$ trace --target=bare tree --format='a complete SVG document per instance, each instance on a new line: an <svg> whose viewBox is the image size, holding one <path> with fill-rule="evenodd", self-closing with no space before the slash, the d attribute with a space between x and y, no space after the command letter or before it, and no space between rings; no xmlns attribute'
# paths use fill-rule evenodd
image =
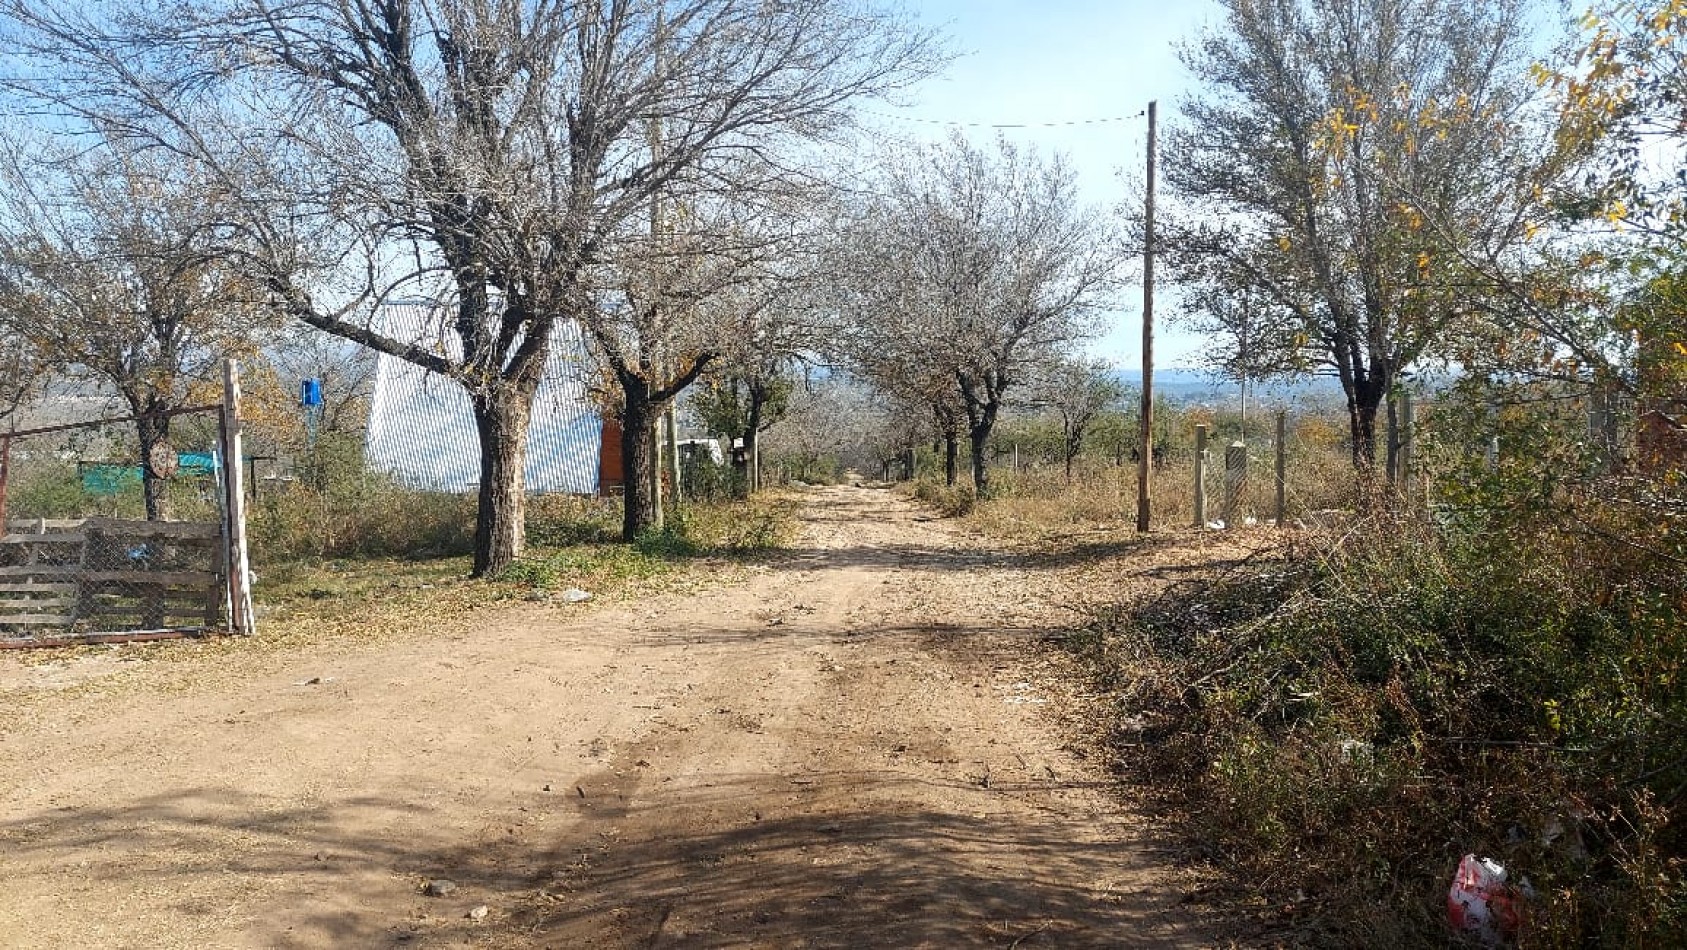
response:
<svg viewBox="0 0 1687 950"><path fill-rule="evenodd" d="M15 429L15 419L19 411L41 394L50 374L47 362L31 337L0 324L0 423L8 423ZM14 305L8 302L0 302L0 312L11 311Z"/></svg>
<svg viewBox="0 0 1687 950"><path fill-rule="evenodd" d="M264 354L279 384L291 387L308 378L318 381L322 399L320 424L323 431L346 432L360 431L366 423L373 392L376 367L372 352L335 337L304 327L294 326L290 332L281 333L266 349Z"/></svg>
<svg viewBox="0 0 1687 950"><path fill-rule="evenodd" d="M455 380L470 394L483 457L473 571L495 573L523 549L523 452L531 407L558 320L579 320L622 391L628 489L624 532L629 538L649 524L646 432L666 404L704 369L716 351L671 331L719 276L682 260L720 247L693 228L661 221L663 201L698 210L748 204L799 181L798 150L847 126L849 104L922 77L934 61L930 40L896 14L849 0L773 4L755 0L612 0L606 3L506 2L499 0L203 0L106 18L46 0L8 0L16 42L48 65L19 84L69 115L101 120L217 173L250 199L230 228L231 245L290 316ZM393 292L440 299L439 326L427 340L385 333L374 314Z"/></svg>
<svg viewBox="0 0 1687 950"><path fill-rule="evenodd" d="M874 313L877 303L870 300L858 300L840 312L845 324L828 344L835 352L835 358L880 395L897 423L885 430L906 433L910 440L896 451L902 451L931 437L944 458L946 484L953 487L958 479L959 444L964 430L964 407L951 369L932 358L935 328L896 323L880 323L887 318Z"/></svg>
<svg viewBox="0 0 1687 950"><path fill-rule="evenodd" d="M40 140L7 142L0 163L0 318L7 335L23 339L39 361L113 387L135 415L147 518L166 516L165 482L175 459L169 440L172 412L191 403L192 389L216 379L222 358L252 349L264 316L251 285L214 255L208 229L220 197L214 187L107 141L73 154L53 154Z"/></svg>
<svg viewBox="0 0 1687 950"><path fill-rule="evenodd" d="M981 495L989 492L986 447L1009 390L1022 382L1028 368L1093 331L1093 319L1114 284L1119 255L1105 220L1078 203L1073 175L1061 160L1045 161L1002 140L986 150L958 136L914 155L898 156L884 171L880 195L869 200L851 225L849 279L855 288L850 301L855 316L847 338L848 353L890 355L916 390L927 380L944 378L957 398L954 403L930 402L941 422L943 406L958 404L970 445L974 486ZM869 360L864 376L876 375Z"/></svg>
<svg viewBox="0 0 1687 950"><path fill-rule="evenodd" d="M1447 355L1453 329L1476 315L1478 305L1461 286L1467 274L1457 244L1505 248L1526 229L1507 196L1518 181L1501 167L1520 159L1519 116L1531 107L1524 0L1329 0L1224 0L1225 22L1185 51L1185 61L1206 87L1183 104L1185 120L1169 134L1163 163L1167 185L1188 213L1168 215L1164 235L1175 273L1222 328L1250 329L1248 363L1275 370L1322 365L1339 376L1347 396L1354 465L1367 469L1374 462L1377 411L1403 371L1426 357ZM1245 289L1258 298L1246 314L1223 306ZM1437 222L1457 223L1451 232L1437 232Z"/></svg>
<svg viewBox="0 0 1687 950"><path fill-rule="evenodd" d="M1037 376L1032 385L1032 398L1035 403L1050 410L1060 418L1062 437L1062 456L1066 479L1071 480L1074 460L1082 453L1085 437L1091 425L1101 413L1117 405L1127 390L1109 364L1101 360L1065 359L1055 363Z"/></svg>
<svg viewBox="0 0 1687 950"><path fill-rule="evenodd" d="M830 455L842 464L866 470L874 476L887 475L898 461L907 459L909 447L925 435L923 407L909 407L849 379L835 375L810 379L793 389L787 414L768 429L764 439L769 452L801 461L814 461Z"/></svg>

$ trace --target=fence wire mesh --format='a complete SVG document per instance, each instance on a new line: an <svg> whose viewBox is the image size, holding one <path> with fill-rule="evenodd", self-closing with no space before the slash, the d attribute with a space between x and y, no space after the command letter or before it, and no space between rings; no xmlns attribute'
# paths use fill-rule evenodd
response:
<svg viewBox="0 0 1687 950"><path fill-rule="evenodd" d="M169 441L154 448L143 465L133 420L71 423L0 435L0 506L5 530L0 539L0 645L19 646L174 632L205 632L227 626L228 515L220 454L220 409L206 406L168 416Z"/></svg>
<svg viewBox="0 0 1687 950"><path fill-rule="evenodd" d="M1214 528L1275 523L1280 516L1286 525L1318 520L1324 513L1351 507L1355 493L1352 463L1341 421L1326 405L1251 406L1247 417L1228 415L1208 422L1204 463L1168 474L1184 483L1167 485L1164 492L1188 498L1204 496L1204 506L1190 503L1178 506L1190 520Z"/></svg>

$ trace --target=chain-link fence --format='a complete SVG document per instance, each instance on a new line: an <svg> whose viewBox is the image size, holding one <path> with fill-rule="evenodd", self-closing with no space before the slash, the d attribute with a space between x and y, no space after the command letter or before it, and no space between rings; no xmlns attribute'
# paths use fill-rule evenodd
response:
<svg viewBox="0 0 1687 950"><path fill-rule="evenodd" d="M231 503L242 480L222 462L237 439L235 416L223 406L198 406L155 415L62 423L0 433L0 570L0 646L15 647L157 638L235 629L249 633L249 614L234 610L244 597L245 572L237 521L242 505ZM148 431L148 451L140 451L139 431Z"/></svg>

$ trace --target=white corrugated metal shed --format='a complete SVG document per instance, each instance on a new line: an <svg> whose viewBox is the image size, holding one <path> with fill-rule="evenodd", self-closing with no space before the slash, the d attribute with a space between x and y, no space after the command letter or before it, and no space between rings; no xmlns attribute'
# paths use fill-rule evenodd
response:
<svg viewBox="0 0 1687 950"><path fill-rule="evenodd" d="M411 487L450 492L475 491L479 485L480 453L469 397L460 384L383 353L378 359L366 440L366 464ZM527 443L526 486L529 492L591 494L598 490L602 420L586 399L587 357L579 327L570 321L556 327L543 381L536 395ZM455 356L462 352L455 334L444 328L446 314L429 302L402 302L382 307L377 324L385 335Z"/></svg>

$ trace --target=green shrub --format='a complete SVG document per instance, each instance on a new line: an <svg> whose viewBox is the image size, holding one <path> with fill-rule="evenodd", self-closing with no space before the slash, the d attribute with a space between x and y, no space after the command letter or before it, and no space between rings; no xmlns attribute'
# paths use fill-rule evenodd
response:
<svg viewBox="0 0 1687 950"><path fill-rule="evenodd" d="M715 463L712 458L699 454L683 464L684 490L686 499L691 502L716 503L744 497L747 493L747 482L743 473L728 463Z"/></svg>
<svg viewBox="0 0 1687 950"><path fill-rule="evenodd" d="M649 529L639 534L634 543L634 550L649 557L668 559L690 557L700 553L701 548L689 535L684 517L677 512L668 515L662 528Z"/></svg>
<svg viewBox="0 0 1687 950"><path fill-rule="evenodd" d="M543 590L554 586L558 576L557 564L550 559L520 559L511 563L499 573L497 580L526 587Z"/></svg>
<svg viewBox="0 0 1687 950"><path fill-rule="evenodd" d="M145 519L145 504L137 466L132 476L114 479L115 492L89 492L76 462L56 458L35 459L13 469L7 489L7 509L9 518L80 518L94 516ZM221 509L216 480L211 476L180 473L165 482L166 513L172 519L216 522Z"/></svg>
<svg viewBox="0 0 1687 950"><path fill-rule="evenodd" d="M773 463L788 481L798 481L813 485L835 485L842 481L843 467L837 456L793 452L779 456Z"/></svg>
<svg viewBox="0 0 1687 950"><path fill-rule="evenodd" d="M75 463L56 459L12 470L7 492L8 518L64 518L83 517L90 514L116 515L123 499L93 496L85 491ZM131 490L133 507L139 509L142 503L138 481Z"/></svg>
<svg viewBox="0 0 1687 950"><path fill-rule="evenodd" d="M260 492L249 510L249 530L255 558L261 562L352 557L445 557L467 553L471 548L475 502L472 496L408 489L371 472L354 479L317 488L302 480Z"/></svg>

